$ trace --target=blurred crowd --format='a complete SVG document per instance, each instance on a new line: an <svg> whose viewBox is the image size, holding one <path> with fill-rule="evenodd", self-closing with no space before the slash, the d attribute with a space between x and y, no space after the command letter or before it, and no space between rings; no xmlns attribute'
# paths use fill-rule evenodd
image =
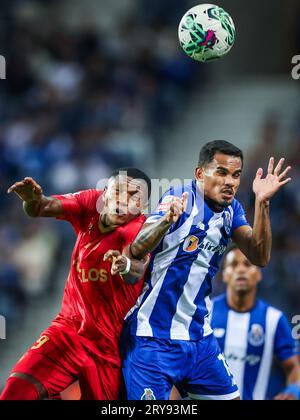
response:
<svg viewBox="0 0 300 420"><path fill-rule="evenodd" d="M55 281L57 264L64 257L61 250L65 248L62 242L66 236L60 234L62 227L55 222L30 220L22 214L21 204L17 197L7 196L6 191L10 184L27 176L31 176L42 185L45 194L64 193L96 187L98 181L108 176L111 170L121 166L139 166L154 176L156 158L159 154L160 134L180 112L180 107L189 91L197 65L180 51L174 32L183 4L175 0L171 13L163 13L161 2L155 1L150 5L142 0L136 2L136 10L121 21L108 33L86 25L82 28L68 29L60 24L44 25L37 14L36 20L29 23L18 16L17 11L21 2L15 0L6 4L10 15L5 21L6 27L1 26L1 39L5 41L5 54L7 65L7 79L1 82L0 107L0 175L1 179L0 238L0 314L5 316L9 324L17 324L21 319L28 302L48 292L51 283ZM47 3L38 0L31 2L32 7Z"/></svg>
<svg viewBox="0 0 300 420"><path fill-rule="evenodd" d="M279 308L287 312L290 319L295 315L300 313L300 305L299 301L300 291L300 265L299 261L300 249L300 127L298 117L291 126L285 127L280 115L271 112L263 117L256 144L245 157L245 170L242 176L242 182L239 194L239 198L245 208L249 221L253 222L254 212L254 195L252 191L252 183L258 168L263 167L266 175L268 158L274 156L277 163L281 157L285 157L285 167L291 165L292 169L290 173L292 181L279 192L271 201L270 211L273 237L272 257L269 265L263 269L263 280L260 285L260 296ZM221 273L219 273L215 291L215 295L225 290L221 280Z"/></svg>
<svg viewBox="0 0 300 420"><path fill-rule="evenodd" d="M271 202L271 217L273 236L273 246L271 263L264 271L264 280L261 285L261 295L288 313L290 317L300 313L300 265L299 261L300 249L300 131L299 118L296 118L292 126L284 128L279 114L269 114L263 122L258 145L253 151L250 161L250 171L255 173L255 168L260 166L266 168L266 157L273 153L277 161L282 157L286 158L285 167L290 164L292 168L290 175L292 180ZM284 130L288 130L288 138L286 142L281 137ZM253 201L248 201L248 208L253 212Z"/></svg>

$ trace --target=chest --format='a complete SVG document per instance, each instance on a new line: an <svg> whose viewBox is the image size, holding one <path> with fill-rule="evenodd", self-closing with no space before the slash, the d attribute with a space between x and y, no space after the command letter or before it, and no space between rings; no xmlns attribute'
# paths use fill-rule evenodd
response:
<svg viewBox="0 0 300 420"><path fill-rule="evenodd" d="M74 251L74 258L76 262L89 267L96 267L100 264L110 264L106 262L103 262L103 258L106 252L110 250L117 250L121 251L122 247L122 236L119 229L107 231L101 231L98 224L98 218L87 221L84 227L79 233Z"/></svg>
<svg viewBox="0 0 300 420"><path fill-rule="evenodd" d="M186 226L183 226L183 237L180 238L183 243L182 250L183 254L187 254L203 252L209 255L216 252L222 255L225 250L230 237L231 223L226 222L228 219L225 212L218 214L212 214L212 211L203 213L199 212L190 220L190 224L187 222Z"/></svg>
<svg viewBox="0 0 300 420"><path fill-rule="evenodd" d="M271 340L267 340L267 334L273 333L270 331L266 331L265 321L264 317L253 319L253 314L247 313L242 314L231 311L229 311L226 318L225 313L222 315L213 316L212 325L213 330L221 348L225 355L226 359L230 362L246 364L251 367L258 366L261 361L263 355L267 344Z"/></svg>

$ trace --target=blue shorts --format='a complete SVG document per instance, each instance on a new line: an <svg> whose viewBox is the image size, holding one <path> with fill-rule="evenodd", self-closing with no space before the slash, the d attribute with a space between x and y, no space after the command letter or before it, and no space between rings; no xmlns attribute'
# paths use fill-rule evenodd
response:
<svg viewBox="0 0 300 420"><path fill-rule="evenodd" d="M189 398L195 399L229 400L239 397L239 392L232 375L216 340L213 333L199 341L189 342L191 341L158 339L154 338L129 336L122 344L124 357L123 364L123 373L127 391L127 400L168 400L173 386L177 385L180 390L187 394Z"/></svg>

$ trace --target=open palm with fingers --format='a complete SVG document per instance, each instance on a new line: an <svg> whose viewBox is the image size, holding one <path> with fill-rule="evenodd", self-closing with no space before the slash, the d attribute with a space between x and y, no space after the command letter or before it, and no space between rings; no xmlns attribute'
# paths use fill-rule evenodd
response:
<svg viewBox="0 0 300 420"><path fill-rule="evenodd" d="M263 169L259 168L256 174L253 184L253 191L257 197L261 201L267 201L271 199L282 187L291 181L291 178L287 178L287 175L291 168L292 167L288 166L284 169L283 168L285 161L284 157L280 160L274 170L275 160L272 156L269 161L268 169L267 174L265 178L263 178Z"/></svg>
<svg viewBox="0 0 300 420"><path fill-rule="evenodd" d="M40 200L43 194L43 191L40 185L33 179L29 177L25 177L22 181L17 182L11 186L8 190L8 194L13 192L17 194L22 200L28 202L36 200Z"/></svg>
<svg viewBox="0 0 300 420"><path fill-rule="evenodd" d="M166 213L166 219L169 223L173 223L177 222L180 217L186 209L187 207L188 199L188 195L190 195L186 192L182 194L182 197L178 197L174 196L170 202L169 207Z"/></svg>

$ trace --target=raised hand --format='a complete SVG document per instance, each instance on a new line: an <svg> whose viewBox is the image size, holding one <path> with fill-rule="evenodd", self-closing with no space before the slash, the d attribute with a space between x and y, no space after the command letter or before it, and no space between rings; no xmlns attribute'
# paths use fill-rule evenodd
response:
<svg viewBox="0 0 300 420"><path fill-rule="evenodd" d="M261 201L268 201L285 185L291 181L291 178L287 178L287 173L291 170L291 166L286 167L283 171L283 167L285 160L284 158L280 159L280 160L274 170L274 166L275 161L273 157L269 160L268 170L265 178L263 178L263 169L259 168L253 183L253 191L257 197Z"/></svg>
<svg viewBox="0 0 300 420"><path fill-rule="evenodd" d="M181 198L177 197L173 197L169 204L169 208L166 213L166 221L169 223L173 223L177 222L180 217L184 212L186 209L188 201L188 193L186 192L184 193L183 193Z"/></svg>
<svg viewBox="0 0 300 420"><path fill-rule="evenodd" d="M40 185L36 183L36 181L29 177L25 177L23 181L17 182L12 185L8 190L7 192L10 193L14 192L15 193L24 201L26 202L37 201L41 199L43 195L43 191Z"/></svg>

